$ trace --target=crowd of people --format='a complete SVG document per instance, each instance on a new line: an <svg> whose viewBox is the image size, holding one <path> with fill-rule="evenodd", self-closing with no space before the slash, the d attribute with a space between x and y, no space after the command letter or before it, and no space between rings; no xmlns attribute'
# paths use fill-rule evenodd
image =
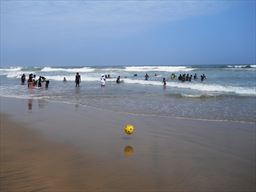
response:
<svg viewBox="0 0 256 192"><path fill-rule="evenodd" d="M42 87L44 83L44 87L47 88L48 88L50 81L48 80L43 76L39 76L38 80L37 78L36 80L36 75L31 73L32 74L29 74L27 82L28 88L38 87ZM24 74L22 74L21 79L21 84L25 84L26 80L26 75Z"/></svg>
<svg viewBox="0 0 256 192"><path fill-rule="evenodd" d="M196 72L194 75L190 74L185 74L186 73L182 74L179 74L178 79L179 81L183 82L187 81L191 82L193 80L191 79L196 80L198 79ZM170 80L176 80L177 77L175 73L172 73L170 77ZM200 76L201 82L207 79L205 75L206 74L203 74ZM162 80L164 86L166 86L167 82L167 79L164 77ZM145 80L149 80L149 75L146 73L144 77L145 77ZM157 76L156 72L154 75L155 76ZM137 74L133 75L136 76L137 76Z"/></svg>
<svg viewBox="0 0 256 192"><path fill-rule="evenodd" d="M37 86L38 87L42 87L42 83L45 83L45 88L48 88L49 84L49 79L48 81L45 77L41 76L37 79L35 74L29 74L28 81L27 80L28 86L29 87L33 87ZM190 74L179 74L178 79L176 75L177 74L172 73L170 77L170 80L176 80L176 77L179 81L183 82L187 81L191 82L193 78L193 80L197 80L198 78L196 72L194 75ZM104 87L106 84L106 79L110 79L111 77L109 73L108 75L102 74L100 79L101 85L101 87ZM75 78L75 86L78 87L80 86L81 78L80 74L77 71ZM21 77L21 83L24 84L25 84L26 78L25 74L24 73ZM118 76L116 79L116 83L118 84L124 81L122 79L121 81L121 76ZM162 80L163 86L166 86L167 84L167 78L164 77ZM207 79L204 73L200 77L201 81L203 81ZM149 80L150 76L146 73L144 77L145 77L145 81ZM65 78L64 76L63 82L67 82L66 76ZM138 74L137 74L132 75L137 78ZM156 73L154 75L155 77L158 76Z"/></svg>

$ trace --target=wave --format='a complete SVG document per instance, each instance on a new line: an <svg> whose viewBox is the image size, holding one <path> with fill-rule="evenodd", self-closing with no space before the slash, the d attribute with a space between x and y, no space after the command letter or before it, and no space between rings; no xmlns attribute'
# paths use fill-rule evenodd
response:
<svg viewBox="0 0 256 192"><path fill-rule="evenodd" d="M10 98L23 99L48 99L52 100L54 98L54 96L49 96L33 95L34 94L26 95L18 95L14 93L0 93L0 97ZM55 96L57 99L58 97L59 96Z"/></svg>
<svg viewBox="0 0 256 192"><path fill-rule="evenodd" d="M178 83L175 83L170 85L170 86L174 86L180 88L184 88L197 90L201 91L214 92L231 93L234 93L244 95L256 95L256 89L254 88L237 87L233 86L226 86L215 84L205 84L201 83L191 84Z"/></svg>
<svg viewBox="0 0 256 192"><path fill-rule="evenodd" d="M25 71L27 72L21 71L14 71L10 72L6 72L2 73L2 75L6 75L7 78L19 78L23 75L21 74L25 74L24 73L28 75L29 74L34 73L34 71Z"/></svg>
<svg viewBox="0 0 256 192"><path fill-rule="evenodd" d="M243 87L227 86L215 84L209 84L197 83L193 84L181 83L170 83L170 86L180 88L191 89L201 91L203 91L215 93L223 93L236 94L248 96L248 95L252 96L256 96L256 88Z"/></svg>
<svg viewBox="0 0 256 192"><path fill-rule="evenodd" d="M167 82L167 87L172 87L186 89L190 89L203 92L218 93L235 94L247 96L256 96L256 88L243 87L227 86L215 84L194 83L189 83L171 82ZM124 82L127 83L135 84L148 85L155 85L159 86L160 84L162 87L163 83L160 81L152 81L138 80L128 79L124 79Z"/></svg>
<svg viewBox="0 0 256 192"><path fill-rule="evenodd" d="M121 71L125 69L121 68L98 68L102 71L110 71L108 72L115 71Z"/></svg>
<svg viewBox="0 0 256 192"><path fill-rule="evenodd" d="M218 94L204 93L198 94L194 94L178 93L169 93L171 94L166 94L166 96L174 97L179 98L188 98L203 99L211 98L222 97L230 96L231 95Z"/></svg>
<svg viewBox="0 0 256 192"><path fill-rule="evenodd" d="M134 66L130 67L125 67L124 71L131 72L141 72L154 71L171 72L186 71L190 71L194 70L194 68L183 66Z"/></svg>
<svg viewBox="0 0 256 192"><path fill-rule="evenodd" d="M39 67L10 67L8 68L0 68L0 75L6 75L8 79L9 78L20 78L23 73L27 75L31 73L35 74L36 73L38 72L43 68Z"/></svg>
<svg viewBox="0 0 256 192"><path fill-rule="evenodd" d="M73 73L78 72L80 73L85 72L91 72L95 71L95 69L90 67L74 68L57 68L49 67L45 67L40 70L43 72L55 72L59 71L66 72L75 72Z"/></svg>
<svg viewBox="0 0 256 192"><path fill-rule="evenodd" d="M241 69L256 68L256 65L229 65L226 67L230 68Z"/></svg>
<svg viewBox="0 0 256 192"><path fill-rule="evenodd" d="M54 76L43 76L47 79L57 81L63 81L64 77L65 77L67 81L75 81L75 76L73 75L63 76L65 75L56 75ZM100 78L94 77L88 77L88 76L86 77L82 76L81 79L81 81L100 81Z"/></svg>
<svg viewBox="0 0 256 192"><path fill-rule="evenodd" d="M10 67L8 68L0 68L0 72L12 72L21 71L22 69L22 67Z"/></svg>
<svg viewBox="0 0 256 192"><path fill-rule="evenodd" d="M130 79L126 78L128 79L123 79L124 81L124 83L134 84L147 85L158 85L156 86L161 85L162 85L162 82L158 81L152 81L138 80Z"/></svg>
<svg viewBox="0 0 256 192"><path fill-rule="evenodd" d="M192 98L196 98L197 100L197 98L202 99L212 98L221 97L225 97L228 95L222 94L213 94L209 93L197 94L186 94L182 93L181 95L180 93L180 97ZM230 96L229 94L228 96Z"/></svg>

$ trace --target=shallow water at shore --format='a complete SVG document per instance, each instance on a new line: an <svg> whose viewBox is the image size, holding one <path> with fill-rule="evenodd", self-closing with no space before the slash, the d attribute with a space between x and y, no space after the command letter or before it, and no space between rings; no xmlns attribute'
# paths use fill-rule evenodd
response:
<svg viewBox="0 0 256 192"><path fill-rule="evenodd" d="M50 101L55 101L83 106L90 106L115 111L142 114L151 114L163 116L179 117L197 119L222 120L240 121L255 122L256 112L256 65L213 65L211 66L132 66L110 67L27 67L0 68L0 76L1 84L0 86L1 96L8 97L28 99L36 99ZM20 77L23 73L27 74L32 73L45 76L50 80L50 84L47 90L43 88L28 89L26 85L20 85ZM197 73L199 79L182 82L170 78L173 72L177 75L187 73L193 75ZM80 88L75 88L74 81L74 76L77 71L81 73L82 80ZM107 79L105 88L101 88L99 82L101 74L108 74L113 78ZM115 80L119 74L124 83L116 84ZM207 79L201 83L200 74L207 74ZM163 76L167 78L167 86L163 88L162 81ZM144 76L147 72L150 77L148 81L144 81ZM66 83L62 82L64 76L68 80Z"/></svg>

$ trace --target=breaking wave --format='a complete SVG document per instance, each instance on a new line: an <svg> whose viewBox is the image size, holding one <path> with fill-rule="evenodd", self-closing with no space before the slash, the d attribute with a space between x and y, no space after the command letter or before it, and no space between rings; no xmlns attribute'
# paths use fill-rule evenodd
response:
<svg viewBox="0 0 256 192"><path fill-rule="evenodd" d="M49 67L45 67L40 70L43 72L55 72L59 71L68 72L75 72L73 73L78 72L82 72L80 73L85 72L91 72L95 71L95 69L90 67L74 68L57 68Z"/></svg>
<svg viewBox="0 0 256 192"><path fill-rule="evenodd" d="M15 72L23 70L22 69L22 67L10 67L8 68L0 68L0 72Z"/></svg>
<svg viewBox="0 0 256 192"><path fill-rule="evenodd" d="M236 69L256 69L256 65L228 65L227 67L229 68Z"/></svg>
<svg viewBox="0 0 256 192"><path fill-rule="evenodd" d="M130 67L125 67L125 69L124 70L128 72L141 72L154 71L171 72L177 72L182 71L187 72L185 71L190 71L194 70L194 68L183 66L134 66Z"/></svg>

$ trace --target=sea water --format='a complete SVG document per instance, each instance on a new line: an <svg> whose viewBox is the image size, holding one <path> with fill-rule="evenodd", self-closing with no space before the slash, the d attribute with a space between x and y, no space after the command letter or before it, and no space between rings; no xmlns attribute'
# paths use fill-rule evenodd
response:
<svg viewBox="0 0 256 192"><path fill-rule="evenodd" d="M31 100L32 99L61 102L72 104L76 106L89 106L106 109L106 110L137 114L166 116L197 119L218 120L237 121L256 122L256 65L206 65L198 66L195 65L191 66L129 66L107 67L89 67L85 66L79 67L0 67L0 89L2 97L12 97ZM36 80L40 75L51 81L48 89L43 88L28 88L26 84L22 86L20 79L22 74L25 74L27 79L31 73L36 75ZM182 82L177 79L180 74L189 74L194 76L196 72L198 79L189 81ZM79 88L75 88L75 75L78 71L81 76L81 83ZM105 87L100 87L100 77L103 75L111 75L107 78ZM122 83L117 84L116 81L117 76L121 76ZM199 80L203 73L208 78L203 81ZM168 85L164 87L162 81L165 77ZM145 80L145 73L149 74L149 80ZM176 79L171 79L171 73L176 75ZM64 76L68 82L63 82Z"/></svg>

